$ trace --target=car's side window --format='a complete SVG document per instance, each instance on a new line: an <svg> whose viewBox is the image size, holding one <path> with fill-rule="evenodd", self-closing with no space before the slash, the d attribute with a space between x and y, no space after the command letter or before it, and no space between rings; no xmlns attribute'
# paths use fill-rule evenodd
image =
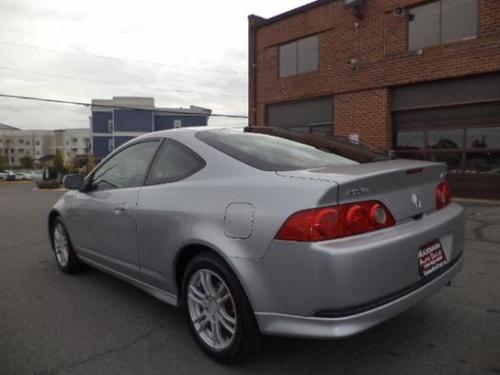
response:
<svg viewBox="0 0 500 375"><path fill-rule="evenodd" d="M143 185L151 162L160 143L157 139L133 144L117 154L99 168L93 177L93 182L96 186L98 190L102 190L122 188L134 187Z"/></svg>
<svg viewBox="0 0 500 375"><path fill-rule="evenodd" d="M170 140L166 140L160 151L158 156L153 164L147 184L151 185L177 181L193 174L205 166L205 161L193 151L186 146L176 141Z"/></svg>

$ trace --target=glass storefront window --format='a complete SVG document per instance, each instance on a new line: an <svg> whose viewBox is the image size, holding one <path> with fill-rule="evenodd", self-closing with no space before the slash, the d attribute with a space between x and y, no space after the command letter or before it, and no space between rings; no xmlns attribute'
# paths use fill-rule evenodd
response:
<svg viewBox="0 0 500 375"><path fill-rule="evenodd" d="M437 149L452 149L461 148L462 144L462 129L451 129L449 130L433 130L428 132L428 137L427 144L428 148Z"/></svg>
<svg viewBox="0 0 500 375"><path fill-rule="evenodd" d="M462 173L461 163L462 155L460 152L431 152L427 154L427 160L437 162L442 162L447 164L448 168L448 173L452 174L457 173Z"/></svg>
<svg viewBox="0 0 500 375"><path fill-rule="evenodd" d="M476 149L493 148L500 149L500 127L490 127L486 128L469 128L467 131L467 147Z"/></svg>
<svg viewBox="0 0 500 375"><path fill-rule="evenodd" d="M500 175L500 152L470 152L466 154L465 167L464 169L466 173L472 174L479 173L493 174Z"/></svg>
<svg viewBox="0 0 500 375"><path fill-rule="evenodd" d="M397 148L401 150L419 150L423 148L423 132L419 131L414 132L398 132L397 135L397 141L396 139Z"/></svg>

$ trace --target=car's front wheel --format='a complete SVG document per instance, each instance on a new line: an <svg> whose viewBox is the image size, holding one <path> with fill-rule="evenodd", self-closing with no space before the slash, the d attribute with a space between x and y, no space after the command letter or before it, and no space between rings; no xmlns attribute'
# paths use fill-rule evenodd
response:
<svg viewBox="0 0 500 375"><path fill-rule="evenodd" d="M182 290L183 304L185 315L192 333L197 342L206 353L215 359L224 362L233 362L239 360L248 355L255 345L255 341L258 336L258 330L253 312L241 285L232 271L220 258L210 253L205 253L197 256L190 262L183 277Z"/></svg>
<svg viewBox="0 0 500 375"><path fill-rule="evenodd" d="M52 244L57 264L62 271L66 273L76 273L82 269L82 264L79 260L72 246L65 227L60 217L56 217L52 226Z"/></svg>

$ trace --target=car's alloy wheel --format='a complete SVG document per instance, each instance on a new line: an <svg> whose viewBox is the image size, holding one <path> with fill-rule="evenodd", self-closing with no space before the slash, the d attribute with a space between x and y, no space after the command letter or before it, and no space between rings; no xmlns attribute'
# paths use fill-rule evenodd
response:
<svg viewBox="0 0 500 375"><path fill-rule="evenodd" d="M218 351L228 348L234 339L237 326L237 318L234 300L232 294L224 281L215 273L208 269L200 269L193 274L189 282L188 291L188 308L192 323L201 339L213 350Z"/></svg>
<svg viewBox="0 0 500 375"><path fill-rule="evenodd" d="M54 245L54 249L57 261L61 267L66 267L68 263L69 255L69 243L67 238L65 232L64 228L60 222L55 224L54 233L54 239L53 237Z"/></svg>
<svg viewBox="0 0 500 375"><path fill-rule="evenodd" d="M185 316L194 337L202 349L213 358L222 362L235 362L248 356L256 347L256 341L260 336L254 314L246 295L237 277L220 256L209 252L198 254L190 261L183 275L181 295Z"/></svg>
<svg viewBox="0 0 500 375"><path fill-rule="evenodd" d="M83 268L82 265L73 249L71 242L66 229L60 217L56 217L52 226L52 244L57 264L62 271L66 273L74 273L79 271Z"/></svg>

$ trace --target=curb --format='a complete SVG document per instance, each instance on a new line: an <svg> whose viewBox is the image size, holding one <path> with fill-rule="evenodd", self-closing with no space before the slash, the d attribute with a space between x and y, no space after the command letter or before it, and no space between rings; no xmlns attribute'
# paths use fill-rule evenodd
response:
<svg viewBox="0 0 500 375"><path fill-rule="evenodd" d="M25 184L32 183L35 181L27 180L21 180L15 181L17 180L11 181L6 181L2 180L1 182L0 180L0 185L6 185Z"/></svg>
<svg viewBox="0 0 500 375"><path fill-rule="evenodd" d="M36 188L32 188L32 191L39 192L64 192L68 191L67 189L63 188L44 189L40 189L35 187Z"/></svg>
<svg viewBox="0 0 500 375"><path fill-rule="evenodd" d="M469 203L480 203L491 204L500 205L500 200L493 199L489 199L469 198L462 198L458 197L456 198L452 198L452 201L458 202Z"/></svg>

